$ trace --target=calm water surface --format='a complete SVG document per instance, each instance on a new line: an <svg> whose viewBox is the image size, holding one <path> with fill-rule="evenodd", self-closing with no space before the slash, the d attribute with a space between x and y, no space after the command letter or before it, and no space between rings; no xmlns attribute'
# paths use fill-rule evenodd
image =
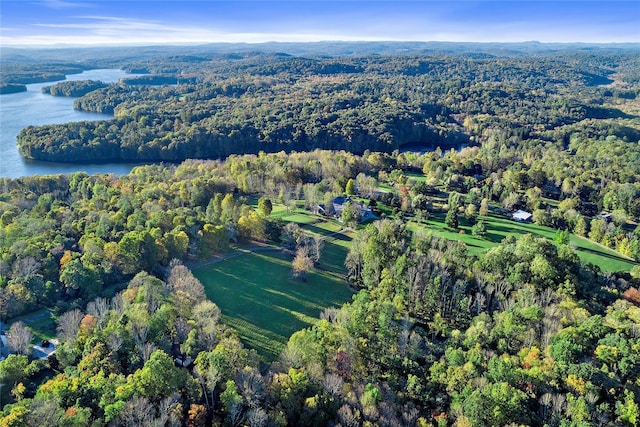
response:
<svg viewBox="0 0 640 427"><path fill-rule="evenodd" d="M41 87L54 84L54 82L27 84L27 92L12 94L0 95L0 177L14 178L31 175L40 175L77 172L82 171L89 173L103 173L126 174L137 164L131 163L73 164L33 161L25 159L19 154L16 143L16 137L21 129L31 125L57 124L75 121L96 120L106 120L112 118L112 115L82 112L72 109L75 98L63 97L56 97L41 93ZM67 80L99 80L107 83L116 82L120 78L127 75L124 71L112 69L100 69L67 76Z"/></svg>

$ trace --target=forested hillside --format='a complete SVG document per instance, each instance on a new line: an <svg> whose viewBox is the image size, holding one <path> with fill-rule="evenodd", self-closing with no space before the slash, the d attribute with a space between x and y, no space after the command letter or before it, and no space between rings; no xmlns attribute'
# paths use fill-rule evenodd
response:
<svg viewBox="0 0 640 427"><path fill-rule="evenodd" d="M87 94L95 90L108 86L100 81L82 80L80 81L66 81L50 86L46 86L42 88L42 92L55 96L79 97Z"/></svg>
<svg viewBox="0 0 640 427"><path fill-rule="evenodd" d="M236 153L326 149L343 149L358 153L368 150L389 152L408 144L419 143L434 147L455 147L462 143L487 141L486 132L499 130L521 141L566 141L570 136L563 127L591 120L632 118L617 107L618 102L636 98L638 89L632 82L638 65L637 56L620 53L597 54L578 52L530 57L492 57L470 58L465 55L441 55L372 57L308 58L274 54L241 54L210 58L194 56L170 58L127 65L131 71L161 73L161 81L173 75L177 85L158 87L127 84L127 80L90 93L75 102L76 109L115 114L116 119L106 122L86 122L24 129L18 137L21 153L28 158L53 161L108 160L182 160L188 158L214 158ZM614 83L613 76L619 79L618 85L601 87Z"/></svg>

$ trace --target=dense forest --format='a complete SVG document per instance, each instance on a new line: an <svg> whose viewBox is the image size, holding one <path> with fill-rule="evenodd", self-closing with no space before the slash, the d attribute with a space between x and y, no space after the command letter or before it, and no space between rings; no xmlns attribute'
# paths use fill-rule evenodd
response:
<svg viewBox="0 0 640 427"><path fill-rule="evenodd" d="M59 331L64 343L58 349L54 368L59 372L42 384L35 393L15 386L16 403L5 407L4 425L102 425L105 421L123 425L205 425L211 421L228 425L437 425L623 425L636 425L638 414L638 307L615 294L623 282L604 278L588 268L581 267L570 250L533 239L509 240L477 261L467 256L461 245L425 235L411 238L399 223L383 222L368 227L358 236L363 250L350 253L365 289L340 310L326 310L316 327L294 334L281 358L267 369L260 370L254 353L246 350L229 329L219 322L220 312L214 304L203 299L202 287L181 264L172 267L165 282L146 273L138 273L123 291L111 299L97 298L83 311L76 309L59 317ZM6 370L5 379L21 384L42 367L16 354L2 363ZM175 366L170 353L176 347L197 356L192 371Z"/></svg>
<svg viewBox="0 0 640 427"><path fill-rule="evenodd" d="M23 85L33 83L37 83L60 80L64 80L67 74L78 74L92 67L64 62L60 60L48 62L46 66L38 65L35 66L30 62L25 63L23 59L16 62L6 61L3 55L2 68L3 72L0 78L0 84L19 84Z"/></svg>
<svg viewBox="0 0 640 427"><path fill-rule="evenodd" d="M51 86L45 86L42 88L42 92L55 96L78 97L85 95L93 91L107 86L106 84L98 81L84 80L79 81L64 81Z"/></svg>
<svg viewBox="0 0 640 427"><path fill-rule="evenodd" d="M49 93L82 94L73 104L78 110L114 113L112 120L33 127L22 130L17 140L24 156L45 160L126 160L169 161L137 167L124 176L76 174L0 179L0 321L11 326L5 335L13 353L0 362L0 426L62 425L395 426L637 426L640 422L640 70L638 55L621 48L540 50L536 46L482 47L473 52L440 44L437 51L388 52L400 47L388 43L381 54L352 55L339 44L333 56L238 50L208 53L205 47L160 57L143 49L137 58L125 51L116 59L98 50L91 66L119 66L141 75L90 90L93 82L66 82L48 88ZM305 282L303 271L317 270L322 244L302 232L305 220L331 222L347 241L341 279L354 297L341 307L325 308L310 326L291 335L279 356L266 359L226 321L225 312L212 301L189 267L259 243L281 251L299 285ZM45 308L54 315L56 354L39 360L31 353L32 328L21 320ZM11 68L16 84L48 69L17 63ZM531 223L519 234L510 214L519 209L531 213ZM361 203L379 218L360 223ZM333 209L336 196L348 201L340 214Z"/></svg>
<svg viewBox="0 0 640 427"><path fill-rule="evenodd" d="M0 84L0 94L7 94L23 92L27 91L27 87L26 86L22 84L17 84L10 83L6 84Z"/></svg>
<svg viewBox="0 0 640 427"><path fill-rule="evenodd" d="M154 81L152 76L129 79L86 95L75 102L79 110L114 113L116 117L108 122L86 122L24 129L17 138L21 153L28 158L56 161L105 160L182 160L188 158L217 158L231 154L320 149L343 149L358 153L368 150L389 152L408 144L422 143L432 147L455 147L462 143L487 141L483 133L499 130L518 140L552 142L569 139L563 127L591 120L630 118L615 105L618 100L636 99L637 87L632 84L605 88L615 71L622 71L621 82L635 78L636 56L621 54L576 53L546 57L469 58L464 55L325 58L304 58L287 55L263 54L228 55L211 60L205 57L168 58L152 67L145 63L128 65L131 71L153 71L161 81L173 73L175 86L133 86L126 82Z"/></svg>

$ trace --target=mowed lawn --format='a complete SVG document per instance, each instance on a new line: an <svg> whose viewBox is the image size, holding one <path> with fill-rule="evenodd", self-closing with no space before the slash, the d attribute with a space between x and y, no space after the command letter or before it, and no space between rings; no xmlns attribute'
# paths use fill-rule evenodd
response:
<svg viewBox="0 0 640 427"><path fill-rule="evenodd" d="M283 349L291 334L315 323L324 309L331 306L339 307L351 298L353 291L346 284L343 277L344 269L344 259L348 250L349 236L338 236L326 240L319 267L308 273L306 281L291 277L291 256L278 251L250 253L197 269L193 273L204 285L207 296L220 307L224 322L237 330L242 340L248 347L253 348L267 361L275 360Z"/></svg>
<svg viewBox="0 0 640 427"><path fill-rule="evenodd" d="M557 231L551 228L529 223L520 223L507 218L491 214L485 218L487 232L484 238L473 236L471 232L471 227L467 225L461 215L461 228L465 233L461 234L446 227L444 223L444 214L438 214L429 219L424 225L412 221L409 225L410 230L432 230L435 234L445 238L459 240L467 244L470 253L478 255L485 250L498 244L508 235L521 236L525 234L531 234L544 237L550 240L554 239ZM581 237L571 234L570 242L583 262L590 263L600 267L602 271L630 271L637 263L624 257L612 249L601 246Z"/></svg>
<svg viewBox="0 0 640 427"><path fill-rule="evenodd" d="M10 319L9 323L10 325L16 322L20 321L30 328L34 336L32 344L39 344L41 340L50 340L56 337L56 323L49 310L43 309Z"/></svg>

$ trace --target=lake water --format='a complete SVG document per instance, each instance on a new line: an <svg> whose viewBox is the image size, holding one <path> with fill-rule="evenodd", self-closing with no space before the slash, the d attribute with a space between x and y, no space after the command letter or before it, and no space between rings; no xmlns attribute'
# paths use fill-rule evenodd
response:
<svg viewBox="0 0 640 427"><path fill-rule="evenodd" d="M58 124L76 121L95 120L106 120L112 118L112 115L82 112L72 109L75 98L65 97L56 97L41 93L41 87L55 84L54 82L27 84L27 91L22 93L0 95L0 177L14 178L31 175L43 175L83 171L90 174L99 173L113 173L118 175L127 173L137 164L131 163L74 164L33 161L25 159L20 155L17 148L16 137L20 130L30 125ZM67 80L98 80L108 83L117 82L120 77L129 76L123 70L109 69L97 69L67 76Z"/></svg>

